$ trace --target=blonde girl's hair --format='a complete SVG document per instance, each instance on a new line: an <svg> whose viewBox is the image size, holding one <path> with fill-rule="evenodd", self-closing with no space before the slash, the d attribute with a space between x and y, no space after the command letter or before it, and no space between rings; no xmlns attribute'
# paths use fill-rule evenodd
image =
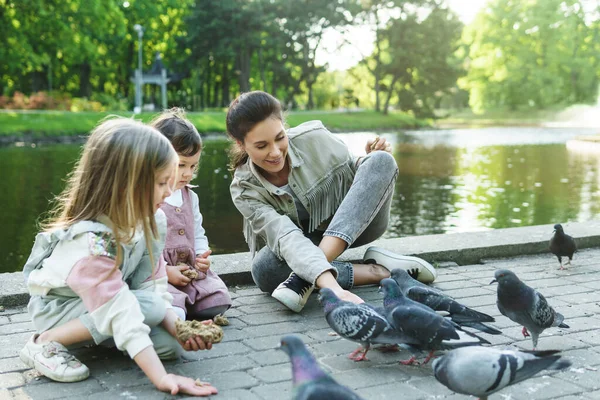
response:
<svg viewBox="0 0 600 400"><path fill-rule="evenodd" d="M154 192L156 177L169 168L175 169L178 158L176 153L168 140L155 129L140 122L128 118L118 117L104 120L91 133L85 145L81 156L69 177L64 191L56 199L56 203L47 222L43 227L47 231L58 229L65 229L80 221L95 220L101 215L105 215L110 219L117 247L116 268L120 265L123 259L122 243L126 243L132 240L137 228L142 228L153 267L155 258L152 253L151 238L159 238L155 218Z"/></svg>
<svg viewBox="0 0 600 400"><path fill-rule="evenodd" d="M202 140L200 135L195 126L186 118L185 111L181 108L176 107L164 111L152 120L149 125L155 128L169 139L175 150L179 154L185 157L193 156L202 150Z"/></svg>

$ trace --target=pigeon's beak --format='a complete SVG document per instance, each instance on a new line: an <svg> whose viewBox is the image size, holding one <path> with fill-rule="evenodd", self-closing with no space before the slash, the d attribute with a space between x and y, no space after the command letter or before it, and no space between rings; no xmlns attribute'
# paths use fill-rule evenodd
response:
<svg viewBox="0 0 600 400"><path fill-rule="evenodd" d="M491 285L498 282L497 281L496 279L495 279L491 281L489 285Z"/></svg>
<svg viewBox="0 0 600 400"><path fill-rule="evenodd" d="M383 290L381 286L379 286L378 291L378 293L382 294L383 292Z"/></svg>

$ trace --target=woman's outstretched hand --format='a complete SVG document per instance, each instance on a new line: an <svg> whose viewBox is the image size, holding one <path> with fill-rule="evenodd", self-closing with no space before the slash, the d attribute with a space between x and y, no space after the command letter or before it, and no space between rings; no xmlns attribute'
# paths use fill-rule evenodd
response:
<svg viewBox="0 0 600 400"><path fill-rule="evenodd" d="M342 290L339 292L335 292L336 295L342 300L351 302L356 304L365 303L363 302L365 301L355 294L347 290Z"/></svg>
<svg viewBox="0 0 600 400"><path fill-rule="evenodd" d="M194 396L209 396L217 393L217 389L208 383L202 382L202 385L197 385L193 379L173 374L167 374L161 379L157 387L160 391L170 393L171 395L175 395L179 393L182 393Z"/></svg>
<svg viewBox="0 0 600 400"><path fill-rule="evenodd" d="M374 151L385 151L391 154L392 148L391 144L386 141L386 139L378 136L377 136L373 139L369 139L365 147L365 150L367 154Z"/></svg>

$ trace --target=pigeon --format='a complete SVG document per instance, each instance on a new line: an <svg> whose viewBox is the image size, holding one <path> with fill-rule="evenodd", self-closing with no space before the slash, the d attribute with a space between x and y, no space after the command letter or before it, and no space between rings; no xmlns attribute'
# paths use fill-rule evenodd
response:
<svg viewBox="0 0 600 400"><path fill-rule="evenodd" d="M565 234L561 224L555 224L554 227L554 233L552 237L549 242L549 250L557 257L560 264L560 270L563 270L564 268L562 261L562 257L568 257L569 261L566 263L570 265L574 253L578 250L574 239L569 235Z"/></svg>
<svg viewBox="0 0 600 400"><path fill-rule="evenodd" d="M300 338L294 335L288 335L281 338L281 344L280 349L287 353L290 358L292 367L293 395L293 400L319 400L323 399L334 400L361 400L363 399L347 387L342 385L337 382L321 369L314 357L306 347Z"/></svg>
<svg viewBox="0 0 600 400"><path fill-rule="evenodd" d="M496 270L495 275L495 279L489 284L498 283L497 296L497 305L500 312L505 316L523 326L522 332L524 337L531 336L533 344L533 350L537 347L539 335L548 327L553 327L570 328L563 322L564 316L554 310L548 303L542 294L538 292L524 283L511 270Z"/></svg>
<svg viewBox="0 0 600 400"><path fill-rule="evenodd" d="M495 322L494 318L488 315L469 308L461 304L441 291L426 285L414 279L403 269L395 269L391 271L391 278L395 280L403 294L410 299L425 305L436 311L446 312L450 316L451 320L461 326L466 326L490 334L496 335L502 332L497 329L483 324L483 322Z"/></svg>
<svg viewBox="0 0 600 400"><path fill-rule="evenodd" d="M559 370L570 366L571 362L567 360L562 360L558 350L538 351L524 351L502 350L486 347L466 347L453 350L433 361L432 366L435 378L442 384L455 392L463 394L477 396L482 400L487 400L489 395L509 386L527 379L539 372L546 369Z"/></svg>
<svg viewBox="0 0 600 400"><path fill-rule="evenodd" d="M397 283L391 278L381 280L381 289L384 294L384 308L386 312L385 316L394 329L402 333L405 337L402 343L413 349L421 350L426 349L431 351L422 364L427 364L432 357L435 350L442 349L449 349L466 346L471 346L490 343L486 340L468 332L463 331L460 326L449 319L441 316L428 307L405 297L402 293ZM413 355L410 359L400 362L406 365L410 365L416 361Z"/></svg>
<svg viewBox="0 0 600 400"><path fill-rule="evenodd" d="M392 344L401 343L403 339L402 335L394 330L385 317L378 312L375 307L368 305L364 303L358 304L342 300L336 296L332 290L327 288L322 288L319 292L319 300L324 309L326 319L330 327L343 338L360 343L362 346L350 354L349 358L355 361L360 361L367 360L366 356L371 344Z"/></svg>

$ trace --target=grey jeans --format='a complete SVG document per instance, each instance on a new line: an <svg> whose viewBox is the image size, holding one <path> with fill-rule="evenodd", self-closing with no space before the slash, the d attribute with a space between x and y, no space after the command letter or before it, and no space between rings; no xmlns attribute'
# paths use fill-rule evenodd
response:
<svg viewBox="0 0 600 400"><path fill-rule="evenodd" d="M386 230L388 225L392 198L398 171L395 160L391 154L381 151L376 151L367 155L359 166L349 191L331 219L326 231L316 231L304 234L317 246L324 236L334 236L343 239L351 247L358 247L369 243L380 237ZM282 282L287 279L292 270L284 260L280 260L268 247L264 247L256 254L252 264L252 276L254 281L263 292L271 293ZM352 262L334 260L331 264L338 272L337 281L343 289L353 288L354 278Z"/></svg>

